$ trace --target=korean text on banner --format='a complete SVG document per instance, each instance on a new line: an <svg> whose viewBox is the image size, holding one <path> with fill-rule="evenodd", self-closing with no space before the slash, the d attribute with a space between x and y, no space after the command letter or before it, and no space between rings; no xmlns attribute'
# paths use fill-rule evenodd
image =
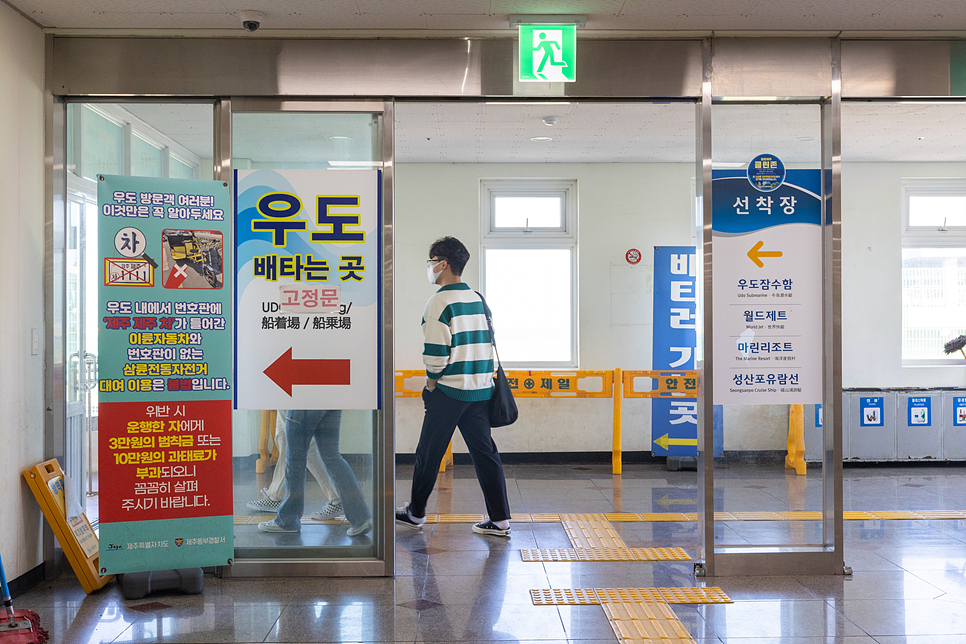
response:
<svg viewBox="0 0 966 644"><path fill-rule="evenodd" d="M229 564L233 556L231 412L231 346L230 285L224 267L229 261L230 194L226 182L111 176L98 177L99 322L98 363L100 514L100 565L102 574Z"/></svg>
<svg viewBox="0 0 966 644"><path fill-rule="evenodd" d="M235 192L237 260L236 318L236 406L241 409L378 409L381 301L381 171L353 170L235 170Z"/></svg>
<svg viewBox="0 0 966 644"><path fill-rule="evenodd" d="M713 300L715 325L713 341L714 404L813 404L822 402L822 271L820 171L816 169L787 170L775 155L762 154L751 161L747 171L714 170L712 199L714 258Z"/></svg>
<svg viewBox="0 0 966 644"><path fill-rule="evenodd" d="M694 246L654 247L652 370L694 370L695 364L697 309L697 259ZM652 420L651 427L652 453L661 456L697 456L697 401L692 398L652 398Z"/></svg>

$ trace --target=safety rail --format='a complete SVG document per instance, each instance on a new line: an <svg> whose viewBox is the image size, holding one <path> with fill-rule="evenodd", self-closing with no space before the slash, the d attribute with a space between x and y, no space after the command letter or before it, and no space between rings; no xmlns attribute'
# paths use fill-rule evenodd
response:
<svg viewBox="0 0 966 644"><path fill-rule="evenodd" d="M697 371L663 370L624 370L617 368L612 370L507 370L506 374L515 398L612 398L614 402L612 449L612 472L619 475L622 471L622 420L623 398L695 398L697 394ZM425 370L399 370L394 373L395 397L420 397L425 379ZM453 462L451 442L440 466L441 473ZM648 383L651 389L639 389ZM416 383L407 384L411 379L416 379Z"/></svg>

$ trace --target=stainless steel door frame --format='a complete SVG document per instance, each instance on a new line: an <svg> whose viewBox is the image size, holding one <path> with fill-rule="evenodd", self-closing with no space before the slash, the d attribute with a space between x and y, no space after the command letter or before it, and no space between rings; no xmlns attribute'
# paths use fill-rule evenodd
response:
<svg viewBox="0 0 966 644"><path fill-rule="evenodd" d="M329 101L247 97L217 99L214 114L214 179L231 182L232 173L232 114L258 112L369 113L376 116L381 134L380 149L383 164L382 185L383 238L382 257L383 284L382 290L381 408L376 412L377 437L373 447L373 514L380 527L375 544L375 559L321 559L313 561L277 559L236 559L232 566L219 567L224 577L351 576L392 576L394 572L395 529L394 522L395 445L394 438L393 259L393 234L394 105L392 101L375 100Z"/></svg>
<svg viewBox="0 0 966 644"><path fill-rule="evenodd" d="M832 574L852 574L843 559L842 420L841 403L841 128L841 40L831 39L831 94L823 98L728 98L712 96L713 77L710 39L704 43L702 100L698 107L697 170L703 181L698 196L702 215L701 232L703 272L702 332L699 336L699 361L698 516L700 543L695 574L700 577L759 575ZM712 102L736 104L819 103L821 107L822 166L823 368L823 403L825 411L823 459L822 544L794 546L716 546L714 524L713 404L712 330L714 326L712 290L713 281L712 198Z"/></svg>

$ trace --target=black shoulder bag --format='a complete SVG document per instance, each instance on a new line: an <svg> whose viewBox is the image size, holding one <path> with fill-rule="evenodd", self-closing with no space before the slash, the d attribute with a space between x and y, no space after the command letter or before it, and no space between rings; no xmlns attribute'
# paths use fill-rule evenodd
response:
<svg viewBox="0 0 966 644"><path fill-rule="evenodd" d="M477 292L481 299L490 332L492 344L496 353L498 366L494 380L494 388L490 403L490 427L504 427L512 424L518 419L518 410L509 384L501 363L495 341L495 336L493 328L491 311L482 295Z"/></svg>

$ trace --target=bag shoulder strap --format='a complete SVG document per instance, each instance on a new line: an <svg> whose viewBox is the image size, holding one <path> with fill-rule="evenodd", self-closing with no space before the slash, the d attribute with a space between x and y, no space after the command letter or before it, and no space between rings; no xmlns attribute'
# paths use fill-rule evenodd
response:
<svg viewBox="0 0 966 644"><path fill-rule="evenodd" d="M494 348L497 358L498 367L503 367L500 360L497 346L495 340L495 335L492 320L492 313L484 297L478 291L474 291L480 298L484 308L485 315L488 325L491 337L491 343Z"/></svg>

